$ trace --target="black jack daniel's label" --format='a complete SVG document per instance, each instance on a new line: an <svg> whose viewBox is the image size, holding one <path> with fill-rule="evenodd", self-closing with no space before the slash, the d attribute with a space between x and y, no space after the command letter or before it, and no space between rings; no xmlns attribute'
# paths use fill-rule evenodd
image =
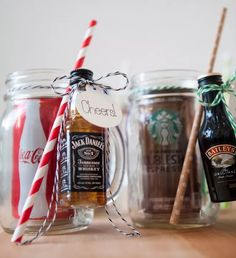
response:
<svg viewBox="0 0 236 258"><path fill-rule="evenodd" d="M61 194L68 191L77 192L105 192L105 135L100 133L87 133L71 132L67 134L67 141L65 140L62 145L61 152ZM66 144L70 142L69 146Z"/></svg>

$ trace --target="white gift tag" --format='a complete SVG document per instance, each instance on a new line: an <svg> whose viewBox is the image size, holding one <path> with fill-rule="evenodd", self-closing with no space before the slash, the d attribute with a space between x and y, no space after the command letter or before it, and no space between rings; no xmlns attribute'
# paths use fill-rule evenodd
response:
<svg viewBox="0 0 236 258"><path fill-rule="evenodd" d="M96 90L92 89L91 87L87 87L86 91L80 92L77 96L76 105L79 112L84 119L91 123L100 127L108 128L117 126L121 123L122 117L122 112L120 108L113 100L111 96L105 94L102 89L97 88Z"/></svg>

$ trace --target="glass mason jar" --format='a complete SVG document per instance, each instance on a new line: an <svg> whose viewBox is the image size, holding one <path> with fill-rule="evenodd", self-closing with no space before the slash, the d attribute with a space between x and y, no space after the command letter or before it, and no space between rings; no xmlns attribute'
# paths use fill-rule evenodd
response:
<svg viewBox="0 0 236 258"><path fill-rule="evenodd" d="M190 70L162 70L149 72L139 74L133 77L131 91L129 99L130 103L129 112L127 120L128 162L128 201L129 213L134 224L141 227L179 227L183 228L207 226L213 224L217 218L218 210L218 205L211 203L205 182L205 178L197 146L193 159L191 171L180 217L179 224L175 226L169 224L170 217L187 146L195 111L195 95L194 91L197 86L197 80L198 72Z"/></svg>
<svg viewBox="0 0 236 258"><path fill-rule="evenodd" d="M64 75L65 71L57 69L33 69L22 71L14 72L7 77L6 83L7 87L5 97L6 107L1 119L0 128L0 192L0 219L1 225L6 232L12 233L15 228L30 188L48 137L58 110L62 98L54 92L50 86L52 82L56 77ZM56 147L55 145L53 159L49 162L48 171L43 180L26 229L26 233L33 233L37 232L45 218L47 213L51 198L54 180L56 161ZM73 232L85 229L92 223L94 213L93 209L86 207L81 207L74 209L63 207L59 205L56 219L48 234L59 234ZM110 130L110 150L111 154L110 175L111 187L114 199L117 195L123 179L124 163L124 144L119 129ZM64 92L66 86L65 81L58 81L56 90L60 92ZM55 202L49 216L49 220L53 217L55 209ZM112 198L108 195L108 201Z"/></svg>

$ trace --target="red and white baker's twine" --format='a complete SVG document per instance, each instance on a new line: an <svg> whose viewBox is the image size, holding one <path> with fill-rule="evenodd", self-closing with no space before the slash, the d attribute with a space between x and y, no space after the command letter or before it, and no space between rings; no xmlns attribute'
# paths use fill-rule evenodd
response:
<svg viewBox="0 0 236 258"><path fill-rule="evenodd" d="M65 109L66 109L69 98L69 95L65 95L62 99L58 112L48 139L41 159L32 184L30 191L26 200L18 223L11 240L12 242L21 243L25 228L29 219L38 193L42 182L45 175L48 169L49 163L53 155L53 151L55 146L57 142L57 138L59 133L62 120ZM97 23L94 19L90 23L85 35L82 45L75 62L74 68L76 69L81 68L84 62L86 51L90 44L92 37L94 28Z"/></svg>

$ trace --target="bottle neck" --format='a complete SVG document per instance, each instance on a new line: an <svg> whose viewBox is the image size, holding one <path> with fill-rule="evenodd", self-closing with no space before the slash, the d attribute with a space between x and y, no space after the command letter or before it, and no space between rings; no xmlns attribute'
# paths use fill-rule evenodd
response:
<svg viewBox="0 0 236 258"><path fill-rule="evenodd" d="M209 113L214 113L215 115L216 111L218 114L226 115L225 105L224 105L223 101L220 101L219 104L218 104L214 106L205 106L204 109L205 107L205 112L207 113L211 112ZM211 91L207 93L204 93L202 96L204 102L207 103L211 104L214 100L217 95L218 91Z"/></svg>
<svg viewBox="0 0 236 258"><path fill-rule="evenodd" d="M78 113L76 105L77 101L78 94L78 90L75 90L71 99L71 101L69 109L70 112L69 112L72 117L76 114Z"/></svg>

